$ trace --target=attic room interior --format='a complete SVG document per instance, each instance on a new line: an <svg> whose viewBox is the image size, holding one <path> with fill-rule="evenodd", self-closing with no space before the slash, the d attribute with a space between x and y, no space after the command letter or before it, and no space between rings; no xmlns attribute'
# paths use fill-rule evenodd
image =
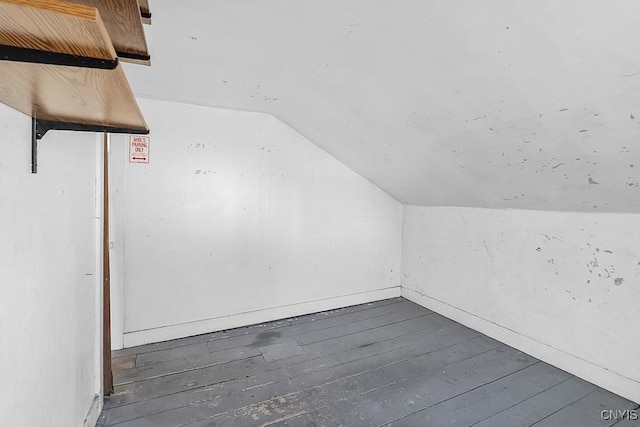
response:
<svg viewBox="0 0 640 427"><path fill-rule="evenodd" d="M0 281L0 420L7 426L99 427L186 426L640 426L640 49L640 3L629 0L506 1L257 0L0 0Z"/></svg>

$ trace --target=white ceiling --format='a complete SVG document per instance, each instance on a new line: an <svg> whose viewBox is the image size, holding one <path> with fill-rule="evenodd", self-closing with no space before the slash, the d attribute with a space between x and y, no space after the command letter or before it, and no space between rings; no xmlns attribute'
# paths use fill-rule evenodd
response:
<svg viewBox="0 0 640 427"><path fill-rule="evenodd" d="M127 73L136 95L140 96L273 114L405 204L563 210L640 212L640 1L636 0L261 0L151 0L153 23L147 30L152 57L152 67L126 66Z"/></svg>

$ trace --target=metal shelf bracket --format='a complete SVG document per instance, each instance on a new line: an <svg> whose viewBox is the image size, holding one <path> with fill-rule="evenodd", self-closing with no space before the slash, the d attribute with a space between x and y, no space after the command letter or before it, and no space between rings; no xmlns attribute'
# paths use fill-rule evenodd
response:
<svg viewBox="0 0 640 427"><path fill-rule="evenodd" d="M136 129L84 124L46 120L40 120L33 116L32 122L31 155L32 155L31 166L31 173L37 174L37 156L38 140L42 139L47 132L51 130L80 131L89 132L112 133L139 134L149 134L149 130Z"/></svg>

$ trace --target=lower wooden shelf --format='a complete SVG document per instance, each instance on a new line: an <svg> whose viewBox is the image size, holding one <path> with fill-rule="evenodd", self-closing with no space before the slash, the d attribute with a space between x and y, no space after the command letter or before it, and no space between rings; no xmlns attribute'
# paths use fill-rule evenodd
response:
<svg viewBox="0 0 640 427"><path fill-rule="evenodd" d="M148 128L120 65L113 70L7 61L0 61L0 101L24 113L42 120L71 123L94 126L127 129L134 133L148 133Z"/></svg>

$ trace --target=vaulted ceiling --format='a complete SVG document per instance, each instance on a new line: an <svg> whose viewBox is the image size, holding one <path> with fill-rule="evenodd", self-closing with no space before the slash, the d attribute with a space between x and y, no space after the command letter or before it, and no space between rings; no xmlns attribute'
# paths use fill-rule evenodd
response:
<svg viewBox="0 0 640 427"><path fill-rule="evenodd" d="M152 0L153 24L146 29L152 56L152 67L126 66L127 75L137 96L273 114L400 201L408 204L588 211L640 212L640 3L636 0L396 0Z"/></svg>

